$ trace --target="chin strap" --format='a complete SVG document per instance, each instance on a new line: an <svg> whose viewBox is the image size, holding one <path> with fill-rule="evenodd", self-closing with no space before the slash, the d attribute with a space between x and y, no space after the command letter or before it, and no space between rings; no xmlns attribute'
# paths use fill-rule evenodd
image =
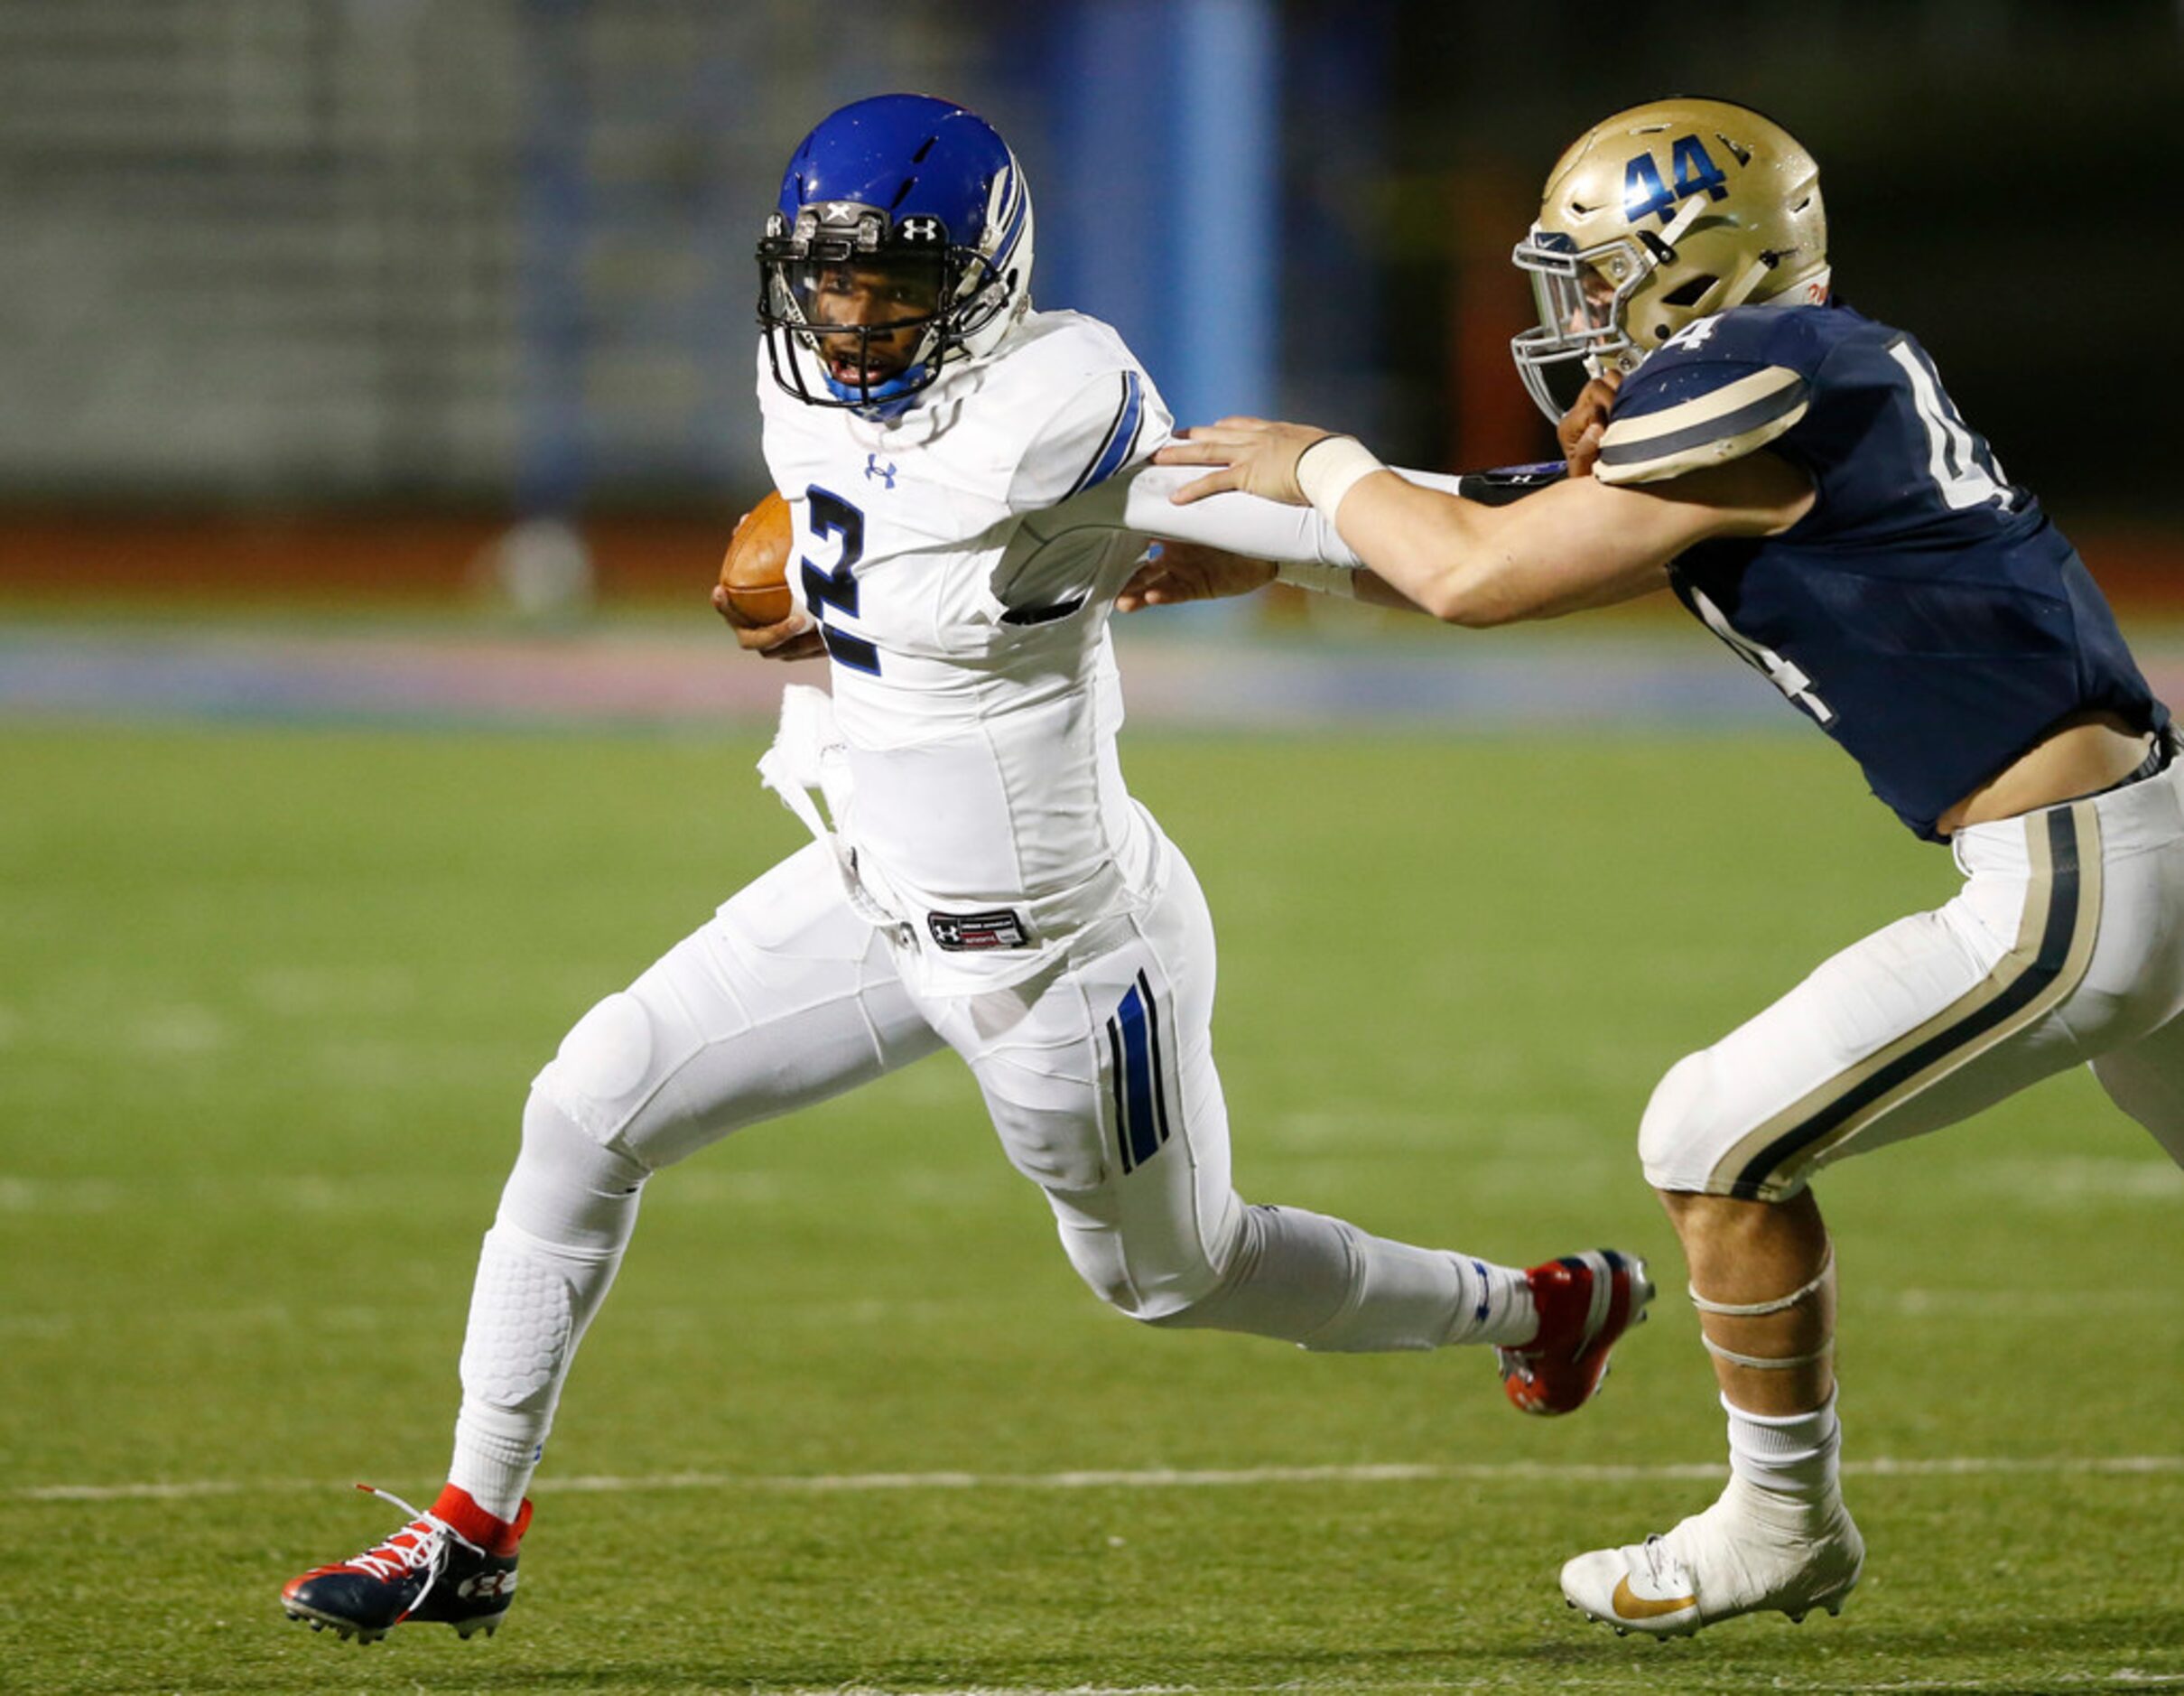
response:
<svg viewBox="0 0 2184 1696"><path fill-rule="evenodd" d="M1774 267L1763 257L1756 260L1733 281L1714 310L1726 311L1745 302L1769 275Z"/></svg>
<svg viewBox="0 0 2184 1696"><path fill-rule="evenodd" d="M1761 1318L1786 1311L1810 1299L1832 1284L1835 1270L1835 1255L1830 1243L1818 1272L1806 1283L1785 1296L1752 1303L1724 1303L1702 1297L1694 1285L1687 1285L1688 1299L1701 1314L1739 1319ZM1734 1365L1758 1370L1785 1370L1823 1360L1833 1348L1832 1335L1814 1352L1785 1357L1763 1357L1746 1355L1726 1348L1705 1333L1702 1325L1702 1340L1710 1353Z"/></svg>

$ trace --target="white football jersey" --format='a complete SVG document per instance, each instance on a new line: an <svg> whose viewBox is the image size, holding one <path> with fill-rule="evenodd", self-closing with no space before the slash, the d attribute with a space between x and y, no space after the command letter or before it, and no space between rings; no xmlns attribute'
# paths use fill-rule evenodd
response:
<svg viewBox="0 0 2184 1696"><path fill-rule="evenodd" d="M761 353L757 381L769 471L795 514L792 591L828 640L836 726L848 749L854 802L835 822L877 897L921 933L932 915L1014 913L1031 933L1020 945L980 936L975 946L1015 950L1059 927L1027 917L1101 907L1118 883L1142 888L1155 849L1121 781L1112 743L1124 714L1107 621L1143 547L1131 528L1217 538L1275 557L1314 558L1329 550L1329 529L1310 512L1235 497L1176 508L1166 500L1180 474L1142 475L1148 459L1171 434L1171 418L1151 380L1111 328L1077 313L1031 313L990 358L949 368L902 417L884 421L800 402L777 387Z"/></svg>

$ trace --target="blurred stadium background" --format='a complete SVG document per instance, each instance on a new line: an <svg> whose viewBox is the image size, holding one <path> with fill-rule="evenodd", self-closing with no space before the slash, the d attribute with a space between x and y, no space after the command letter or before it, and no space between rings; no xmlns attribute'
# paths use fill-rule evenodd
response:
<svg viewBox="0 0 2184 1696"><path fill-rule="evenodd" d="M1818 0L1809 5L1495 5L1257 0L0 0L0 611L85 596L217 608L220 597L464 596L513 557L517 597L567 608L589 558L601 603L702 592L725 526L764 482L751 397L752 239L788 150L817 115L850 98L897 86L945 93L992 116L1026 159L1039 207L1038 299L1104 315L1123 329L1185 418L1265 408L1355 429L1407 463L1464 467L1537 457L1549 442L1512 378L1504 346L1529 303L1506 257L1554 154L1592 116L1665 90L1722 92L1779 115L1823 160L1843 292L1927 339L1964 405L2124 598L2163 597L2180 574L2164 403L2179 375L2174 299L2184 248L2173 193L2175 120L2184 109L2184 8L2175 0Z"/></svg>

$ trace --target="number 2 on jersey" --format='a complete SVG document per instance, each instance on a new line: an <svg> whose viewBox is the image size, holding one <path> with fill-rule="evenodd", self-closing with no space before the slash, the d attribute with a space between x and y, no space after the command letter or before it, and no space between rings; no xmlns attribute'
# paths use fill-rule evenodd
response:
<svg viewBox="0 0 2184 1696"><path fill-rule="evenodd" d="M831 610L854 619L859 613L860 586L853 573L864 552L864 515L857 507L814 484L807 487L809 524L814 544L839 536L841 551L832 568L823 572L809 556L799 556L807 607L820 622L822 635L831 657L841 665L874 675L879 674L878 652L874 643L842 630L829 616Z"/></svg>

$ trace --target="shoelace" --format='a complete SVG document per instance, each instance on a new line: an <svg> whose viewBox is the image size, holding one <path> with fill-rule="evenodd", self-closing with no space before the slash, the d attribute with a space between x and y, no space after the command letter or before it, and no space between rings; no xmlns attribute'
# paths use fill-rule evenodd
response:
<svg viewBox="0 0 2184 1696"><path fill-rule="evenodd" d="M484 1552L445 1522L433 1515L421 1512L393 1493L370 1484L358 1483L357 1489L385 1498L410 1516L410 1524L344 1564L364 1570L376 1580L386 1582L420 1569L426 1570L426 1583L402 1616L406 1618L423 1604L445 1570L451 1543L458 1543L475 1553Z"/></svg>
<svg viewBox="0 0 2184 1696"><path fill-rule="evenodd" d="M1690 1594L1693 1589L1689 1577L1681 1561L1668 1549L1662 1533L1650 1533L1639 1551L1648 1569L1651 1583L1662 1594L1680 1593Z"/></svg>

